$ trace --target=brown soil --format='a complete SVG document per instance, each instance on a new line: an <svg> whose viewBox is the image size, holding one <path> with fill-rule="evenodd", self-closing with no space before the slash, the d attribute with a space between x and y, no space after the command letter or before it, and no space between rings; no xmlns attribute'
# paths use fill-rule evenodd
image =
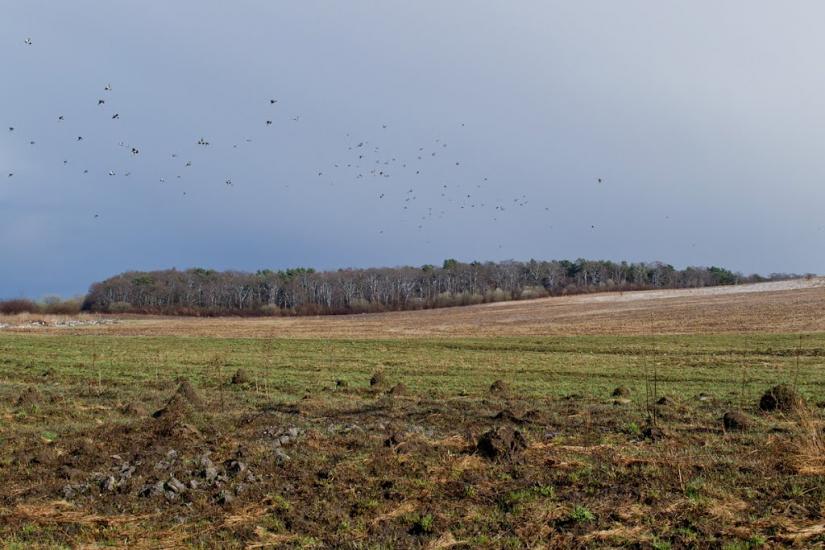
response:
<svg viewBox="0 0 825 550"><path fill-rule="evenodd" d="M739 411L727 411L723 417L723 425L726 431L743 431L749 429L752 423L749 417Z"/></svg>
<svg viewBox="0 0 825 550"><path fill-rule="evenodd" d="M505 426L492 429L482 435L477 442L477 450L480 455L493 460L498 460L511 459L517 457L527 446L526 440L521 432L510 427Z"/></svg>
<svg viewBox="0 0 825 550"><path fill-rule="evenodd" d="M798 409L804 405L804 401L800 394L793 388L785 384L780 384L766 391L761 398L759 402L759 406L760 410L768 412L775 411L789 412Z"/></svg>
<svg viewBox="0 0 825 550"><path fill-rule="evenodd" d="M250 383L251 379L249 375L245 369L238 369L232 377L231 382L234 385L240 385Z"/></svg>

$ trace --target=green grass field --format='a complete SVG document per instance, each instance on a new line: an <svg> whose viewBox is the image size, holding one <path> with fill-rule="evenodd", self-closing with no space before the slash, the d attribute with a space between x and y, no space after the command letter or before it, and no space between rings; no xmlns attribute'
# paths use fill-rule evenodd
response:
<svg viewBox="0 0 825 550"><path fill-rule="evenodd" d="M165 385L182 375L205 389L214 388L237 368L247 369L272 398L301 398L305 392L333 386L338 379L366 387L373 372L381 369L393 380L402 382L418 393L434 396L485 394L492 380L503 379L525 397L559 397L574 393L601 397L618 385L629 386L637 396L655 376L660 394L689 397L702 391L721 398L754 398L769 384L793 381L806 396L825 400L825 334L793 335L658 336L654 337L614 336L588 336L540 338L371 340L229 339L185 337L105 337L0 335L0 363L5 374L3 392L10 393L26 384L53 386L58 391L93 386L130 396L140 394L146 386Z"/></svg>
<svg viewBox="0 0 825 550"><path fill-rule="evenodd" d="M822 417L817 405L825 399L825 334L621 337L613 336L395 340L255 339L1 334L0 345L0 542L11 547L101 545L138 547L435 548L624 547L661 549L700 546L735 550L787 544L808 545L825 543ZM809 404L804 413L761 413L756 404L765 390L782 382L799 389ZM526 445L493 459L485 457L479 437L487 431L515 429ZM205 404L197 407L172 401L181 378L189 380ZM722 429L721 415L742 408L752 425L742 432ZM206 486L199 465L208 454L225 476ZM279 460L272 440L291 428L301 431L284 448L291 459ZM182 494L150 488L172 478L188 484ZM119 476L129 464L136 471L107 489L107 475ZM233 474L232 460L242 460L252 477ZM506 394L490 393L496 379L511 386ZM242 368L250 381L233 385L229 379ZM386 385L370 387L371 376L383 371ZM630 388L627 399L611 396L617 386ZM664 434L646 432L652 420ZM388 391L399 382L406 386L404 393ZM673 399L655 407L653 401L664 395ZM170 412L153 419L150 413L162 408Z"/></svg>

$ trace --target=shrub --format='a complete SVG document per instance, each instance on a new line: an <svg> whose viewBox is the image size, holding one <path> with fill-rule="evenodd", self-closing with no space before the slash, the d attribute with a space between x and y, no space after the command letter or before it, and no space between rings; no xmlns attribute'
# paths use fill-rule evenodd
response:
<svg viewBox="0 0 825 550"><path fill-rule="evenodd" d="M31 300L21 299L13 299L11 300L0 301L0 313L8 315L13 315L23 313L39 313L40 309L38 305Z"/></svg>

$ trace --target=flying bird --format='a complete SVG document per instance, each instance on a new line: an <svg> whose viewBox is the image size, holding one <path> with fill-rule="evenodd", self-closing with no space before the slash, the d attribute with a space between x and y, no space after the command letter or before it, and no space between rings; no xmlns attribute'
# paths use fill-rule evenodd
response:
<svg viewBox="0 0 825 550"><path fill-rule="evenodd" d="M112 88L111 84L107 84L104 88L105 91L111 91L112 89Z"/></svg>
<svg viewBox="0 0 825 550"><path fill-rule="evenodd" d="M24 44L31 46L32 44L32 40L31 38L27 38L24 40Z"/></svg>
<svg viewBox="0 0 825 550"><path fill-rule="evenodd" d="M105 104L105 100L101 99L99 99L97 105L100 106Z"/></svg>
<svg viewBox="0 0 825 550"><path fill-rule="evenodd" d="M118 119L120 118L119 113L115 113L112 117L113 121L114 119Z"/></svg>

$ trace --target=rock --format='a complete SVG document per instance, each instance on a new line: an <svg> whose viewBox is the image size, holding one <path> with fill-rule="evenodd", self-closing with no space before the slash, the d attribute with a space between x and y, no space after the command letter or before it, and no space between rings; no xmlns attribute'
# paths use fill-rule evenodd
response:
<svg viewBox="0 0 825 550"><path fill-rule="evenodd" d="M200 474L208 483L214 482L218 477L219 473L216 468L210 466L203 469Z"/></svg>
<svg viewBox="0 0 825 550"><path fill-rule="evenodd" d="M242 462L235 460L229 460L224 463L227 472L231 475L237 475L243 473L247 469L246 465Z"/></svg>
<svg viewBox="0 0 825 550"><path fill-rule="evenodd" d="M619 386L613 390L612 395L614 397L619 397L626 398L630 396L631 392L629 388L625 386Z"/></svg>
<svg viewBox="0 0 825 550"><path fill-rule="evenodd" d="M291 460L291 458L289 455L279 448L274 449L275 461L277 465L282 465Z"/></svg>
<svg viewBox="0 0 825 550"><path fill-rule="evenodd" d="M240 385L250 383L251 379L247 372L243 369L238 369L232 377L231 382L234 385Z"/></svg>
<svg viewBox="0 0 825 550"><path fill-rule="evenodd" d="M139 496L144 497L154 497L164 495L165 491L164 486L165 485L163 481L159 481L153 484L144 485L144 486L139 492Z"/></svg>
<svg viewBox="0 0 825 550"><path fill-rule="evenodd" d="M751 425L750 419L743 413L739 411L727 411L723 417L723 425L726 431L743 431L749 429Z"/></svg>
<svg viewBox="0 0 825 550"><path fill-rule="evenodd" d="M798 392L792 387L785 384L780 384L766 391L761 398L759 404L759 409L763 411L777 411L787 412L796 410L804 406L804 400Z"/></svg>
<svg viewBox="0 0 825 550"><path fill-rule="evenodd" d="M526 440L521 432L508 426L492 429L481 436L477 443L477 451L483 456L493 460L497 460L513 458L524 450L527 446Z"/></svg>
<svg viewBox="0 0 825 550"><path fill-rule="evenodd" d="M300 430L295 427L291 427L287 430L287 434L292 438L297 438L300 434Z"/></svg>
<svg viewBox="0 0 825 550"><path fill-rule="evenodd" d="M164 488L168 491L180 494L186 491L186 485L181 482L173 476L165 483Z"/></svg>
<svg viewBox="0 0 825 550"><path fill-rule="evenodd" d="M289 443L291 438L287 435L283 435L279 437L277 441L278 441L279 445L285 445Z"/></svg>
<svg viewBox="0 0 825 550"><path fill-rule="evenodd" d="M234 499L233 495L230 491L226 490L221 490L215 497L215 502L220 505L227 505L231 503Z"/></svg>
<svg viewBox="0 0 825 550"><path fill-rule="evenodd" d="M99 483L101 490L108 492L112 492L116 489L117 485L115 478L112 476L105 476Z"/></svg>

